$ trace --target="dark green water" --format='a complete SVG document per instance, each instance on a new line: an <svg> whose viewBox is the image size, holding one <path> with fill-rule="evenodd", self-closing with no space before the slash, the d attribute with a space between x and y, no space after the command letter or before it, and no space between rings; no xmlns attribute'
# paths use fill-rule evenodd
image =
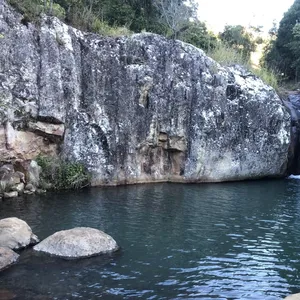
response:
<svg viewBox="0 0 300 300"><path fill-rule="evenodd" d="M36 254L31 249L21 252L20 262L0 274L0 290L8 290L17 295L17 299L171 299L279 299L291 293L300 292L300 180L284 180L200 185L167 184L143 185L111 188L93 189L77 192L51 193L41 196L29 196L25 198L0 202L0 218L15 216L24 219L41 239L57 231L78 226L89 226L103 230L114 237L121 247L120 251L111 256L103 256L75 261L68 261Z"/></svg>

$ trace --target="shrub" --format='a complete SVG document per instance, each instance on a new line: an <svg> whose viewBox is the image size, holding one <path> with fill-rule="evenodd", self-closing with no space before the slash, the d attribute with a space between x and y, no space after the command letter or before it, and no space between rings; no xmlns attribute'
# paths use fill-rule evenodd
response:
<svg viewBox="0 0 300 300"><path fill-rule="evenodd" d="M271 86L276 90L278 90L278 77L277 73L272 70L268 69L264 67L258 68L253 68L249 60L244 57L241 53L223 43L219 43L217 47L211 50L208 55L223 66L228 66L236 64L241 65L248 69L254 74L260 78L267 84Z"/></svg>
<svg viewBox="0 0 300 300"><path fill-rule="evenodd" d="M247 32L246 28L240 25L226 25L223 32L219 34L219 37L223 43L228 45L228 47L232 48L240 53L241 53L245 60L249 59L251 54L251 52L255 51L256 46L255 41L252 34L248 32Z"/></svg>
<svg viewBox="0 0 300 300"><path fill-rule="evenodd" d="M251 68L251 70L254 74L260 78L267 84L271 86L277 91L278 91L278 75L272 70L262 67L263 68L255 69L256 68Z"/></svg>
<svg viewBox="0 0 300 300"><path fill-rule="evenodd" d="M52 7L52 11L50 11L49 5L45 10L48 10L48 12L46 11L45 12L62 20L64 20L66 16L66 14L65 9L58 4L57 3L53 3Z"/></svg>
<svg viewBox="0 0 300 300"><path fill-rule="evenodd" d="M99 34L106 36L115 36L130 35L131 33L131 31L126 27L118 27L114 26L114 27L109 26L106 22L104 22L97 18L94 18L90 30Z"/></svg>
<svg viewBox="0 0 300 300"><path fill-rule="evenodd" d="M11 5L18 11L24 15L24 18L22 18L28 22L36 22L39 16L43 10L43 6L40 4L38 0L8 0L9 4Z"/></svg>
<svg viewBox="0 0 300 300"><path fill-rule="evenodd" d="M227 66L235 64L244 65L248 65L248 62L241 53L229 46L223 43L219 42L215 48L210 50L208 53L208 55L223 66Z"/></svg>
<svg viewBox="0 0 300 300"><path fill-rule="evenodd" d="M42 188L47 189L51 188L54 189L79 189L88 186L90 183L90 176L85 168L81 163L73 162L66 162L56 157L38 156L36 159L37 162L42 169L40 180L40 184Z"/></svg>
<svg viewBox="0 0 300 300"><path fill-rule="evenodd" d="M188 27L184 32L180 34L179 39L187 43L189 43L197 47L206 51L210 51L210 50L215 48L217 44L217 39L214 35L213 33L209 32L207 28L205 23L201 22L189 22Z"/></svg>
<svg viewBox="0 0 300 300"><path fill-rule="evenodd" d="M23 20L27 22L37 22L41 13L45 13L49 15L55 16L63 20L65 20L64 19L66 15L64 8L62 7L58 4L54 2L51 6L49 0L47 0L45 6L44 6L40 0L9 0L8 2L17 10L24 15L24 16Z"/></svg>

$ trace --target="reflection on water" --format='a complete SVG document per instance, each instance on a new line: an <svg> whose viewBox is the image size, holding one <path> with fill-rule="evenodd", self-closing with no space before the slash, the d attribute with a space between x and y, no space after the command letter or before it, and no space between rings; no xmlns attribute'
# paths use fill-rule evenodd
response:
<svg viewBox="0 0 300 300"><path fill-rule="evenodd" d="M79 226L89 226L101 229L113 236L121 247L120 251L110 256L102 256L76 261L67 261L34 253L31 249L23 251L19 263L0 274L0 290L8 290L17 295L17 299L126 299L139 297L143 299L185 299L189 298L212 299L280 299L288 294L300 291L299 269L300 255L300 180L283 180L236 183L195 185L169 184L155 184L110 188L93 189L77 192L49 193L42 196L32 196L0 202L0 218L15 216L26 220L40 238L44 238L56 231Z"/></svg>

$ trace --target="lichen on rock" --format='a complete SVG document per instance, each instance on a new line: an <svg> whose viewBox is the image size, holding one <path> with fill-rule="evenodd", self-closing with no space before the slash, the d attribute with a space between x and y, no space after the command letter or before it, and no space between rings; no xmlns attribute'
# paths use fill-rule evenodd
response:
<svg viewBox="0 0 300 300"><path fill-rule="evenodd" d="M21 249L33 244L36 244L39 240L37 236L33 234L31 229L28 224L24 221L15 217L0 219L0 247L6 247L13 250Z"/></svg>
<svg viewBox="0 0 300 300"><path fill-rule="evenodd" d="M38 153L62 156L65 160L80 162L91 172L93 185L108 185L132 183L168 181L193 182L240 180L284 176L287 170L290 141L290 115L273 89L252 74L238 66L223 68L206 55L203 51L183 42L167 39L158 35L145 33L124 37L112 38L81 32L52 17L44 17L39 28L31 24L27 27L20 24L20 17L5 2L1 5L7 13L5 18L0 18L0 24L4 38L0 39L0 53L1 77L0 94L7 109L1 108L0 153L9 153L8 157L31 159Z"/></svg>
<svg viewBox="0 0 300 300"><path fill-rule="evenodd" d="M5 247L0 247L0 271L1 271L5 269L17 261L19 257L19 255L10 249Z"/></svg>
<svg viewBox="0 0 300 300"><path fill-rule="evenodd" d="M35 251L43 252L51 255L58 256L64 258L81 258L93 256L103 254L111 253L115 251L119 248L115 240L110 236L102 231L93 228L83 227L79 227L71 229L60 231L55 233L44 240L34 247Z"/></svg>

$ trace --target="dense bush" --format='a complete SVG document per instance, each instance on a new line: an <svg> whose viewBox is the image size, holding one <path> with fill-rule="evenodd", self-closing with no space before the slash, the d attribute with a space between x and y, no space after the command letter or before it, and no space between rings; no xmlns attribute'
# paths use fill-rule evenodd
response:
<svg viewBox="0 0 300 300"><path fill-rule="evenodd" d="M170 3L175 3L190 13L190 15L186 15L184 20L189 20L189 16L193 14L195 9L185 5L183 0L8 0L8 2L24 15L24 21L38 21L40 14L44 13L58 17L73 26L82 30L90 31L106 35L114 35L127 34L131 32L139 32L144 31L156 33L164 35L168 35L172 29L168 23L164 12L168 11ZM182 17L180 12L174 11L172 17L174 20L179 21ZM157 5L159 3L163 3L163 6ZM180 22L177 24L182 24L185 22Z"/></svg>
<svg viewBox="0 0 300 300"><path fill-rule="evenodd" d="M251 68L251 70L254 74L260 78L267 84L271 86L278 92L279 86L279 77L278 73L277 73L271 69L269 69L265 67L260 67L262 68L254 69L256 68Z"/></svg>
<svg viewBox="0 0 300 300"><path fill-rule="evenodd" d="M295 0L294 4L290 8L285 14L279 25L277 34L277 38L271 41L266 49L265 61L264 62L268 67L277 70L284 75L288 79L293 79L300 80L300 27L299 23L300 9L300 0Z"/></svg>
<svg viewBox="0 0 300 300"><path fill-rule="evenodd" d="M214 48L209 51L208 52L208 56L209 56L222 65L225 66L234 65L232 64L248 65L249 60L244 57L240 52L233 48L228 45L221 42L218 42Z"/></svg>
<svg viewBox="0 0 300 300"><path fill-rule="evenodd" d="M42 169L41 175L40 182L41 187L47 189L79 189L88 186L90 183L90 176L85 168L82 164L74 162L65 162L60 159L53 157L42 156L38 156L36 159L37 162Z"/></svg>
<svg viewBox="0 0 300 300"><path fill-rule="evenodd" d="M220 36L221 41L241 54L244 58L244 59L248 60L250 57L251 52L255 51L256 43L251 33L248 32L244 27L240 25L232 26L227 25L222 33L221 32L219 38Z"/></svg>
<svg viewBox="0 0 300 300"><path fill-rule="evenodd" d="M242 53L238 51L234 48L227 45L221 42L219 42L215 48L208 52L208 55L218 62L223 66L228 66L236 64L242 65L248 69L257 76L261 78L265 83L271 86L278 91L278 75L272 70L265 67L257 68L253 68L250 63L249 58L245 57Z"/></svg>
<svg viewBox="0 0 300 300"><path fill-rule="evenodd" d="M255 50L256 44L262 41L257 39L242 26L226 26L223 32L217 37L208 30L205 23L199 21L196 17L197 6L194 0L189 1L190 5L186 6L186 1L182 0L7 0L23 14L24 18L30 20L38 20L39 14L44 13L57 16L75 27L85 30L111 36L127 35L136 32L146 31L161 34L168 37L177 38L182 40L206 51L214 59L223 65L238 64L249 66L250 53ZM300 66L300 27L294 24L291 28L290 36L294 36L295 40L292 44L287 44L290 48L290 52L298 55L290 64L290 68L295 68L298 63ZM253 70L257 75L261 76L263 80L277 88L277 83L275 73L269 70L269 63L267 67L259 70ZM278 47L269 43L269 54L279 63L281 55ZM296 3L300 3L300 0L296 0Z"/></svg>
<svg viewBox="0 0 300 300"><path fill-rule="evenodd" d="M24 15L23 21L26 22L34 22L38 21L38 19L41 13L47 13L47 14L55 16L63 20L65 19L66 13L64 8L57 3L53 3L48 0L8 0L8 2L20 12Z"/></svg>
<svg viewBox="0 0 300 300"><path fill-rule="evenodd" d="M217 46L217 39L215 35L213 33L209 32L207 28L205 23L201 22L197 21L199 22L190 22L189 26L188 27L179 37L182 41L192 44L197 47L202 49L206 51L209 51L213 49Z"/></svg>

